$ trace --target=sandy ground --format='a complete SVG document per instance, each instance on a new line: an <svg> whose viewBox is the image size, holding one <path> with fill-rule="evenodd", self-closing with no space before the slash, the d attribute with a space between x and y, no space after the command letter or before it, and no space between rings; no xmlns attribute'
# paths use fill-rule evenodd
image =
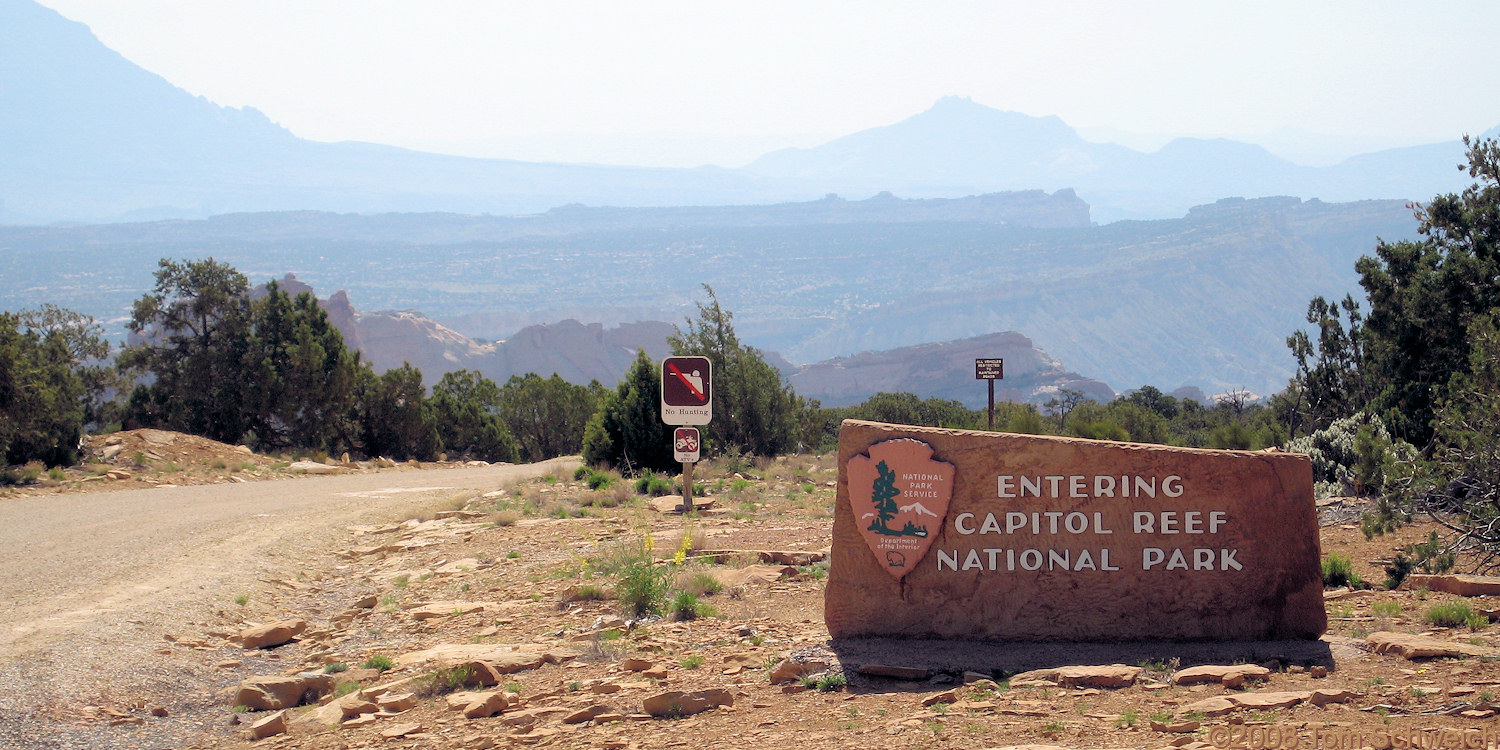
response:
<svg viewBox="0 0 1500 750"><path fill-rule="evenodd" d="M122 481L77 477L0 501L0 748L420 748L478 750L494 747L609 748L984 748L1031 744L1081 748L1247 747L1276 731L1277 747L1310 747L1319 732L1338 732L1340 747L1379 747L1380 733L1495 729L1500 662L1487 656L1410 661L1370 650L1365 637L1378 630L1418 633L1500 654L1500 626L1434 628L1424 617L1431 608L1460 598L1426 590L1328 592L1329 634L1319 641L1260 643L995 644L831 642L821 619L825 563L816 562L830 540L836 468L829 456L791 457L750 467L699 466L716 506L688 518L658 513L622 485L599 492L572 478L570 460L532 467L406 467L333 477L277 478L276 461L241 467L207 451L208 465L165 465ZM416 707L338 728L296 721L288 734L251 742L245 725L266 714L234 711L234 689L245 678L325 670L351 691L398 682L420 694ZM669 558L690 538L678 582L701 574L733 579L761 561L756 550L805 556L794 565L773 565L769 577L704 595L717 613L689 621L650 618L626 623L599 564L621 543L651 538L657 557ZM523 709L472 721L451 710L435 678L440 665L411 658L424 649L456 645L545 652L557 658L509 676ZM1357 527L1359 504L1335 503L1323 507L1322 548L1350 556L1361 575L1379 585L1382 560L1428 534L1429 524L1366 540ZM1144 668L1129 688L1006 684L1020 670L1080 664L1126 664ZM677 720L642 716L645 699L664 691L728 690L734 705ZM1268 678L1239 687L1173 684L1173 672L1195 664L1267 664ZM1317 707L1306 700L1206 717L1190 707L1205 699L1302 694L1321 689L1345 695L1343 701ZM279 648L245 650L228 638L247 626L292 617L308 621L308 632ZM787 658L824 663L812 676L840 677L848 684L829 691L771 683L767 667ZM859 666L897 660L927 670L924 680L861 676ZM963 671L978 669L996 679L998 690L962 689ZM200 486L115 491L106 487L180 481L186 475ZM607 718L568 723L561 717L592 708ZM1500 609L1496 596L1465 601L1480 612ZM395 662L388 672L362 666L382 657ZM958 686L958 697L930 702ZM373 595L377 607L352 606ZM580 596L590 586L607 598Z"/></svg>
<svg viewBox="0 0 1500 750"><path fill-rule="evenodd" d="M259 482L41 495L0 500L0 644L0 747L107 746L94 739L80 746L51 720L83 704L129 705L161 686L195 693L193 665L180 666L155 650L166 645L161 635L204 613L205 607L222 606L266 577L296 575L300 559L316 559L331 539L346 537L351 524L384 522L404 517L466 489L489 490L576 464L576 459L557 459L543 464L368 473Z"/></svg>

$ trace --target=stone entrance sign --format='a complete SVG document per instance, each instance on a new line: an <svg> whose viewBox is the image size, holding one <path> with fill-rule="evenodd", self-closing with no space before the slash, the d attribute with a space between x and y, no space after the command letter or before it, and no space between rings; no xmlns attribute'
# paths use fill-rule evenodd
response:
<svg viewBox="0 0 1500 750"><path fill-rule="evenodd" d="M924 428L848 420L840 434L840 470L831 563L825 597L825 620L833 637L880 636L999 640L1111 641L1118 640L1253 640L1319 637L1326 628L1310 461L1300 454L1193 449L1077 439Z"/></svg>

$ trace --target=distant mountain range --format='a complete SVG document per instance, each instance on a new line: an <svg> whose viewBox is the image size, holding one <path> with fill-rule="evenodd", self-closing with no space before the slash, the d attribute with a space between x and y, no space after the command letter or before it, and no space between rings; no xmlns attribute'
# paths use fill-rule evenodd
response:
<svg viewBox="0 0 1500 750"><path fill-rule="evenodd" d="M356 216L302 212L222 216L213 219L88 226L0 227L0 309L21 309L48 301L95 315L119 331L134 299L150 288L157 259L216 257L259 281L291 272L321 289L343 289L373 311L420 311L462 334L450 350L458 357L476 341L513 340L520 328L572 318L614 326L645 320L682 321L711 282L745 342L803 364L845 356L864 378L878 375L878 364L853 355L1017 331L1076 371L1120 391L1148 383L1166 390L1193 384L1212 393L1241 388L1268 394L1284 386L1293 365L1285 343L1314 295L1340 296L1358 289L1353 261L1372 250L1378 236L1394 241L1415 236L1416 222L1402 200L1335 204L1289 198L1225 199L1171 220L1085 225L1076 195L1028 193L950 201L882 199L723 209L719 225L704 208L689 222L675 209L569 209L529 221L439 214ZM859 222L825 220L841 216L864 216Z"/></svg>
<svg viewBox="0 0 1500 750"><path fill-rule="evenodd" d="M744 169L755 174L792 182L811 182L831 191L854 194L889 188L907 196L922 197L1026 188L1073 188L1090 203L1097 221L1178 216L1191 207L1229 196L1247 197L1289 195L1333 201L1391 198L1424 198L1461 188L1467 182L1455 167L1465 159L1460 140L1365 154L1328 167L1302 167L1275 156L1262 147L1225 139L1177 138L1153 153L1143 153L1112 143L1088 143L1060 119L994 110L960 97L946 97L927 111L895 124L856 133L810 149L788 149L768 154Z"/></svg>
<svg viewBox="0 0 1500 750"><path fill-rule="evenodd" d="M656 169L535 163L442 156L364 143L318 143L297 138L252 108L226 108L187 93L104 47L89 30L30 0L6 0L0 4L0 224L200 217L223 213L271 211L534 213L569 204L636 206L697 206L808 201L832 192L860 198L887 191L911 198L951 198L1002 191L1075 189L1099 220L1178 217L1190 207L1228 196L1292 195L1326 200L1421 199L1463 187L1461 145L1451 142L1371 153L1324 168L1296 166L1256 146L1225 140L1180 139L1151 154L1085 140L1059 119L998 111L951 96L906 121L853 134L813 148L776 151L743 168Z"/></svg>
<svg viewBox="0 0 1500 750"><path fill-rule="evenodd" d="M496 368L553 368L570 377L617 366L655 328L631 329L639 321L681 320L711 283L746 341L783 356L798 388L834 404L843 398L830 385L842 377L874 390L909 390L925 380L950 380L956 399L974 386L957 365L938 373L888 366L922 352L959 361L971 356L1036 356L1037 389L1068 381L1118 391L1146 384L1271 393L1284 386L1292 366L1284 338L1302 324L1310 297L1358 291L1352 262L1377 242L1414 237L1416 224L1405 202L1463 187L1458 141L1369 153L1326 167L1297 166L1258 147L1227 140L1178 139L1151 153L1083 139L1061 119L1005 113L959 98L941 100L929 111L811 148L772 152L741 169L640 169L449 157L360 143L315 143L294 136L253 109L225 108L181 90L105 48L88 30L31 0L0 0L0 309L32 307L46 301L94 314L119 331L159 258L215 256L257 280L293 273L321 289L340 289L380 313L363 313L365 348L435 339L423 371L465 362ZM596 361L556 360L540 352L585 341L606 350ZM995 332L1014 331L1016 355L976 353L978 348L1009 346Z"/></svg>
<svg viewBox="0 0 1500 750"><path fill-rule="evenodd" d="M640 349L657 361L671 353L667 340L676 330L672 323L643 321L611 327L572 320L528 326L499 342L477 342L415 311L363 312L356 309L343 289L319 301L350 347L357 349L378 373L409 363L419 368L430 386L446 373L462 369L474 370L501 384L512 376L536 373L548 378L554 374L579 385L595 380L610 386L621 380ZM762 356L783 373L799 394L820 400L825 406L849 406L880 392L911 392L921 396L954 399L977 409L985 403L985 389L972 380L974 357L1003 357L1006 361L1006 379L998 384L997 399L1042 404L1063 388L1078 390L1095 399L1108 400L1116 394L1107 385L1072 372L1020 334L1009 332L956 341L864 354L796 367L775 352L763 351ZM317 292L290 273L278 281L289 294Z"/></svg>

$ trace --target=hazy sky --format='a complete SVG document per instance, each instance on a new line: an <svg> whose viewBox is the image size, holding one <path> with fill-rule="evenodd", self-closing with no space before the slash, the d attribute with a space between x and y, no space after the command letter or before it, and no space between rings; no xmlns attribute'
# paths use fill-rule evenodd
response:
<svg viewBox="0 0 1500 750"><path fill-rule="evenodd" d="M428 0L40 0L65 16L89 25L104 43L173 83L221 104L256 107L300 136L323 141L357 140L476 153L582 140L557 134L608 135L590 139L597 149L670 148L672 134L683 148L760 149L780 143L807 143L903 119L954 93L998 109L1057 116L1089 133L1247 135L1285 128L1362 137L1371 144L1447 140L1500 125L1500 88L1495 33L1500 27L1500 2L1211 2L1072 2L1041 0L1022 2L775 2L620 2Z"/></svg>

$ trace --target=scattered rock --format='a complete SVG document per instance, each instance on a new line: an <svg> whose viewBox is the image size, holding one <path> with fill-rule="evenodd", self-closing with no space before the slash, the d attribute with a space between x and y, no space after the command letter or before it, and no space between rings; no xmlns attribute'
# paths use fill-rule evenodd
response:
<svg viewBox="0 0 1500 750"><path fill-rule="evenodd" d="M337 706L342 712L344 720L364 714L376 713L380 709L379 705L363 698L356 693L340 699L332 704Z"/></svg>
<svg viewBox="0 0 1500 750"><path fill-rule="evenodd" d="M798 572L796 568L791 566L761 565L753 565L742 568L721 570L717 569L711 570L711 575L725 587L731 587L753 584L765 584L774 583L783 579L795 576Z"/></svg>
<svg viewBox="0 0 1500 750"><path fill-rule="evenodd" d="M613 708L604 704L593 704L569 714L561 719L563 724L578 724L597 719L602 715L616 712Z"/></svg>
<svg viewBox="0 0 1500 750"><path fill-rule="evenodd" d="M370 609L375 607L378 603L378 596L371 594L357 601L353 606L354 608L365 609Z"/></svg>
<svg viewBox="0 0 1500 750"><path fill-rule="evenodd" d="M802 566L809 565L826 560L828 556L828 550L814 551L761 550L756 552L762 562L776 564L795 566Z"/></svg>
<svg viewBox="0 0 1500 750"><path fill-rule="evenodd" d="M1407 576L1400 587L1403 590L1413 590L1424 587L1430 591L1439 591L1467 597L1500 595L1500 576L1411 574Z"/></svg>
<svg viewBox="0 0 1500 750"><path fill-rule="evenodd" d="M1286 708L1308 700L1312 695L1307 692L1250 692L1229 696L1230 700L1235 703L1236 707L1262 710Z"/></svg>
<svg viewBox="0 0 1500 750"><path fill-rule="evenodd" d="M1479 657L1496 655L1493 650L1468 644L1446 641L1427 636L1385 631L1371 633L1365 640L1376 654L1395 653L1409 660L1431 658L1473 656Z"/></svg>
<svg viewBox="0 0 1500 750"><path fill-rule="evenodd" d="M233 698L233 705L243 705L253 710L276 710L293 707L305 702L315 701L323 695L333 690L334 679L327 675L307 673L299 676L267 676L250 678L241 682Z"/></svg>
<svg viewBox="0 0 1500 750"><path fill-rule="evenodd" d="M344 473L344 467L307 460L300 460L292 463L287 467L289 471L298 472L315 475L322 475Z"/></svg>
<svg viewBox="0 0 1500 750"><path fill-rule="evenodd" d="M1216 696L1182 706L1182 710L1187 713L1201 713L1208 717L1217 717L1230 713L1236 709L1237 705L1227 697L1221 696Z"/></svg>
<svg viewBox="0 0 1500 750"><path fill-rule="evenodd" d="M1261 681L1269 679L1270 669L1257 665L1204 665L1179 670L1172 675L1171 682L1178 685L1190 685L1206 683L1220 683L1232 687L1244 684L1246 680Z"/></svg>
<svg viewBox="0 0 1500 750"><path fill-rule="evenodd" d="M445 701L449 709L453 711L462 711L469 705L475 701L481 699L489 693L484 692L458 692L445 695Z"/></svg>
<svg viewBox="0 0 1500 750"><path fill-rule="evenodd" d="M514 646L483 644L444 644L420 651L407 653L397 657L396 662L404 666L419 664L430 661L453 665L473 661L486 662L502 673L510 673L539 667L544 663L560 663L577 657L582 652L564 647L552 647L540 652L519 648Z"/></svg>
<svg viewBox="0 0 1500 750"><path fill-rule="evenodd" d="M1012 678L1012 683L1049 683L1062 687L1124 688L1132 685L1143 671L1143 667L1115 664L1113 665L1094 665L1072 666L1034 670L1016 675Z"/></svg>
<svg viewBox="0 0 1500 750"><path fill-rule="evenodd" d="M422 726L418 723L413 722L395 725L380 732L381 736L387 739L392 739L399 738L422 731Z"/></svg>
<svg viewBox="0 0 1500 750"><path fill-rule="evenodd" d="M1200 727L1200 723L1196 721L1186 720L1167 723L1152 720L1149 725L1153 731L1165 733L1189 733L1197 731Z"/></svg>
<svg viewBox="0 0 1500 750"><path fill-rule="evenodd" d="M1321 707L1329 704L1338 703L1345 703L1353 699L1357 694L1349 690L1337 689L1319 689L1313 691L1307 701L1314 705Z"/></svg>
<svg viewBox="0 0 1500 750"><path fill-rule="evenodd" d="M307 621L300 619L289 619L269 624L247 628L241 631L239 638L242 647L248 650L253 649L270 648L287 643L307 629Z"/></svg>
<svg viewBox="0 0 1500 750"><path fill-rule="evenodd" d="M379 697L376 701L381 710L392 713L397 713L415 708L419 703L417 697L411 692L396 694L388 694Z"/></svg>
<svg viewBox="0 0 1500 750"><path fill-rule="evenodd" d="M489 717L501 712L513 704L513 695L504 691L494 691L488 693L484 693L467 705L463 710L464 717L472 719Z"/></svg>
<svg viewBox="0 0 1500 750"><path fill-rule="evenodd" d="M253 723L249 730L251 740L258 740L287 732L286 710L279 710Z"/></svg>
<svg viewBox="0 0 1500 750"><path fill-rule="evenodd" d="M643 711L656 718L689 716L716 707L733 705L733 697L728 690L718 688L687 693L671 691L646 698L643 702Z"/></svg>
<svg viewBox="0 0 1500 750"><path fill-rule="evenodd" d="M491 611L499 611L504 608L498 603L494 602L449 601L436 601L420 605L407 610L406 614L416 620L421 620Z"/></svg>
<svg viewBox="0 0 1500 750"><path fill-rule="evenodd" d="M797 662L790 659L784 659L770 670L769 679L772 684L781 684L795 682L806 676L827 669L827 664L820 662Z"/></svg>
<svg viewBox="0 0 1500 750"><path fill-rule="evenodd" d="M660 513L683 513L683 497L679 495L664 495L651 500L649 504L650 508ZM716 504L712 498L702 498L694 497L693 502L693 510L698 511L708 510L714 508Z"/></svg>
<svg viewBox="0 0 1500 750"><path fill-rule="evenodd" d="M934 694L923 699L921 703L924 707L928 707L942 703L947 704L955 703L958 699L956 690L948 690Z"/></svg>

